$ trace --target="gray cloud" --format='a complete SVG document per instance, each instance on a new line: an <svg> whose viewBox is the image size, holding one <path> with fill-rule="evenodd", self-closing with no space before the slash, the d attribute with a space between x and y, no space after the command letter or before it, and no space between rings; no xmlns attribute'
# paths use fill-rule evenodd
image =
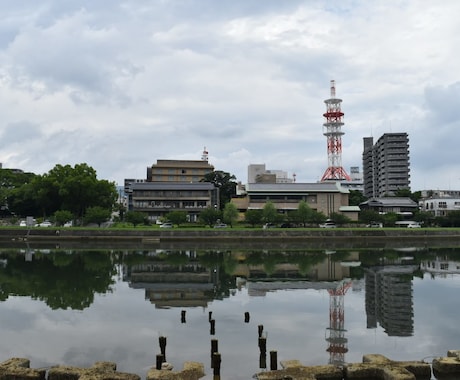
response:
<svg viewBox="0 0 460 380"><path fill-rule="evenodd" d="M413 0L390 6L382 0L373 3L346 1L321 2L302 0L289 2L269 1L200 1L122 2L67 1L45 0L38 5L25 1L8 1L2 5L0 48L0 110L2 114L0 156L3 165L40 173L48 171L57 163L86 162L95 168L100 176L120 183L127 177L145 176L145 167L162 158L199 159L204 145L209 150L212 163L219 169L229 171L244 183L249 163L266 163L267 167L296 173L298 181L318 180L327 166L326 140L322 133L324 99L329 98L329 81L335 78L345 114L342 163L344 167L361 166L362 137L373 135L376 139L385 132L408 132L411 145L412 184L414 190L423 187L447 187L452 172L458 171L453 135L458 129L456 114L459 86L456 64L459 26L454 16L460 12L460 4L453 0L439 2L427 0L422 8Z"/></svg>

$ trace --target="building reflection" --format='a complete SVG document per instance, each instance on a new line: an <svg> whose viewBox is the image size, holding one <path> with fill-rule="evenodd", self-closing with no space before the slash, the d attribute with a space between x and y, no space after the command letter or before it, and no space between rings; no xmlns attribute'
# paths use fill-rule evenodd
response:
<svg viewBox="0 0 460 380"><path fill-rule="evenodd" d="M208 303L214 299L215 289L219 281L219 270L207 268L200 264L194 251L179 252L178 258L182 257L187 260L176 264L159 261L147 261L129 266L124 279L129 281L129 287L137 289L145 289L145 299L148 300L158 308L183 307L207 307Z"/></svg>
<svg viewBox="0 0 460 380"><path fill-rule="evenodd" d="M380 265L366 268L365 273L365 305L367 317L367 328L376 328L378 323L384 330L388 336L397 336L404 337L413 335L414 329L413 292L413 275L420 267L413 264L408 260L394 260L387 262L383 258Z"/></svg>

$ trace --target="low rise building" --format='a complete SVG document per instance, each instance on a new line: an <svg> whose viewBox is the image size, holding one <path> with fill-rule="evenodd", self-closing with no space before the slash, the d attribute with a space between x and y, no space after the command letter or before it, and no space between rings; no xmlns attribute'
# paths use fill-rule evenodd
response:
<svg viewBox="0 0 460 380"><path fill-rule="evenodd" d="M360 204L360 210L372 210L381 214L384 214L392 212L408 218L412 217L419 207L417 203L411 199L407 197L384 197L380 198L372 198Z"/></svg>
<svg viewBox="0 0 460 380"><path fill-rule="evenodd" d="M236 205L240 212L244 212L251 209L263 209L267 202L272 202L280 213L286 213L290 211L297 210L300 202L305 201L311 209L321 212L328 216L333 213L341 213L353 220L358 220L359 207L354 207L350 206L348 201L349 191L341 186L339 182L319 182L317 183L249 183L246 187L246 196L232 199L232 202Z"/></svg>
<svg viewBox="0 0 460 380"><path fill-rule="evenodd" d="M443 217L447 216L450 212L455 211L460 211L460 197L453 197L447 196L441 197L431 197L420 201L422 211L429 212L435 217Z"/></svg>
<svg viewBox="0 0 460 380"><path fill-rule="evenodd" d="M186 182L135 182L127 186L128 204L128 211L137 211L146 213L150 221L156 221L163 217L168 213L172 211L186 211L189 222L195 222L200 212L209 207L213 207L217 208L219 204L219 189L209 182L194 182L190 183Z"/></svg>

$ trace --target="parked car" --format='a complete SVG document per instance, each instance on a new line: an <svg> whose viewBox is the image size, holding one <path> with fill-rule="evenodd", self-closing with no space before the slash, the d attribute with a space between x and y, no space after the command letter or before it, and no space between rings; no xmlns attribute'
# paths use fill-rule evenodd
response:
<svg viewBox="0 0 460 380"><path fill-rule="evenodd" d="M418 223L411 223L413 224L409 224L408 223L407 228L421 228L421 225Z"/></svg>
<svg viewBox="0 0 460 380"><path fill-rule="evenodd" d="M263 225L263 229L271 228L275 228L277 227L276 224L272 223L266 223Z"/></svg>
<svg viewBox="0 0 460 380"><path fill-rule="evenodd" d="M161 223L160 228L173 228L173 224L169 222L166 222L162 224Z"/></svg>
<svg viewBox="0 0 460 380"><path fill-rule="evenodd" d="M371 223L366 226L366 227L373 228L383 228L383 224L379 222L371 222Z"/></svg>
<svg viewBox="0 0 460 380"><path fill-rule="evenodd" d="M214 228L226 228L227 226L228 225L223 223L219 223L215 225L214 224Z"/></svg>
<svg viewBox="0 0 460 380"><path fill-rule="evenodd" d="M49 221L43 221L43 222L38 224L37 226L40 227L51 227L52 225L53 224Z"/></svg>
<svg viewBox="0 0 460 380"><path fill-rule="evenodd" d="M335 222L333 220L329 219L324 223L319 225L320 228L335 228L337 227Z"/></svg>
<svg viewBox="0 0 460 380"><path fill-rule="evenodd" d="M27 224L25 220L21 220L23 221L20 221L19 226L22 227L27 227Z"/></svg>

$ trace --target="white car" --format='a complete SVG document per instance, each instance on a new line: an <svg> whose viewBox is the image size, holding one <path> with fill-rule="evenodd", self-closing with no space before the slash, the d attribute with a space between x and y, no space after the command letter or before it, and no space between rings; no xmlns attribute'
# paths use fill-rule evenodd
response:
<svg viewBox="0 0 460 380"><path fill-rule="evenodd" d="M160 228L173 228L173 224L168 222L162 224L161 223Z"/></svg>
<svg viewBox="0 0 460 380"><path fill-rule="evenodd" d="M51 227L52 225L52 223L48 221L45 221L41 223L36 226L43 227Z"/></svg>
<svg viewBox="0 0 460 380"><path fill-rule="evenodd" d="M20 220L19 226L22 227L27 227L27 225L26 221L22 220L21 222Z"/></svg>
<svg viewBox="0 0 460 380"><path fill-rule="evenodd" d="M337 227L335 222L329 219L324 223L319 225L320 228L335 228Z"/></svg>

